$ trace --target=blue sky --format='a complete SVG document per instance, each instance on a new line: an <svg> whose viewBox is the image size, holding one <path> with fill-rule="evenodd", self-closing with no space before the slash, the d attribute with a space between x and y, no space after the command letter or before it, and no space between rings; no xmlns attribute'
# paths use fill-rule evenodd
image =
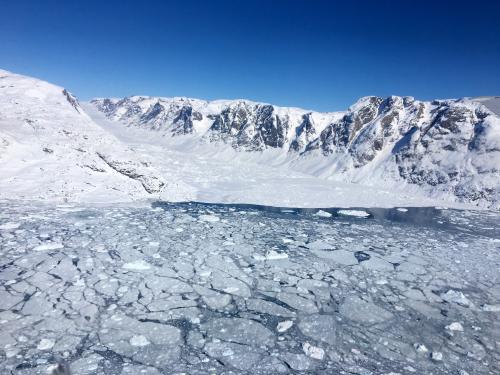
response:
<svg viewBox="0 0 500 375"><path fill-rule="evenodd" d="M242 98L325 111L345 109L362 95L410 95L422 99L486 95L500 95L500 2L477 0L473 2L447 1L295 1L291 0L243 1L70 1L10 1L2 2L2 20L0 24L0 68L35 76L66 87L84 100L94 97L118 97L131 95L188 96L207 99L226 98Z"/></svg>

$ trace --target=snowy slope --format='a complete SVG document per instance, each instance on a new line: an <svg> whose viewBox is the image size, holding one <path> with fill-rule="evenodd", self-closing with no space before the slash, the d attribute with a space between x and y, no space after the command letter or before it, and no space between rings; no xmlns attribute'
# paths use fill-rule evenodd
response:
<svg viewBox="0 0 500 375"><path fill-rule="evenodd" d="M147 198L152 195L175 199L178 189L182 198L186 196L185 187L171 182L159 174L127 146L94 123L82 109L75 97L62 88L39 80L0 70L0 198L54 199L60 200L124 201Z"/></svg>

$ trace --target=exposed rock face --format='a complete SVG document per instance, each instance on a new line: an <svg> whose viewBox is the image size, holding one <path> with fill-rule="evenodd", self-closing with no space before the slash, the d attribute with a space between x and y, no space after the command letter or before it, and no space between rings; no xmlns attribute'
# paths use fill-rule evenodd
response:
<svg viewBox="0 0 500 375"><path fill-rule="evenodd" d="M150 194L159 193L166 183L143 167L135 165L129 161L123 161L114 159L112 156L99 152L96 154L111 168L119 173L132 179L140 182L145 190Z"/></svg>
<svg viewBox="0 0 500 375"><path fill-rule="evenodd" d="M245 100L208 102L194 99L133 97L119 100L99 99L91 102L109 118L133 125L164 131L173 135L197 135L201 142L212 142L228 144L236 150L247 151L283 150L292 159L300 160L315 157L323 164L329 163L331 176L345 175L345 180L362 182L364 178L371 181L374 177L423 186L431 192L449 193L463 201L485 201L492 205L499 200L500 171L500 118L478 101L467 99L425 102L409 97L392 96L387 98L370 96L362 98L345 112L329 113L311 112L293 108L285 108Z"/></svg>
<svg viewBox="0 0 500 375"><path fill-rule="evenodd" d="M190 134L194 132L193 121L199 122L203 120L203 115L199 112L193 109L193 105L199 105L202 101L183 99L185 98L176 98L169 100L165 100L153 98L137 97L132 97L119 100L111 99L104 99L94 100L92 103L110 119L121 121L131 125L136 125L150 128L156 130L168 130L173 136L180 135Z"/></svg>
<svg viewBox="0 0 500 375"><path fill-rule="evenodd" d="M80 106L78 101L75 97L75 96L65 89L63 89L63 94L71 105L79 114L80 112Z"/></svg>
<svg viewBox="0 0 500 375"><path fill-rule="evenodd" d="M301 123L295 130L295 138L290 144L289 150L297 152L301 151L313 140L317 137L317 133L315 128L314 121L312 117L312 113L307 113L302 116L303 121Z"/></svg>
<svg viewBox="0 0 500 375"><path fill-rule="evenodd" d="M261 151L267 148L283 148L287 140L287 136L289 129L289 121L288 116L280 116L275 113L275 108L271 105L260 104L252 105L247 102L241 101L224 108L219 115L212 116L213 124L210 128L207 137L212 141L222 141L230 144L235 148L240 148L250 151Z"/></svg>
<svg viewBox="0 0 500 375"><path fill-rule="evenodd" d="M438 185L449 186L457 197L469 201L475 201L483 199L493 201L498 193L499 164L488 162L490 156L496 161L500 152L500 144L498 134L498 118L494 118L484 107L469 108L460 103L452 102L441 102L438 107L431 110L431 121L423 126L411 128L405 140L399 143L393 150L401 177L413 184L437 186ZM497 183L484 183L493 178Z"/></svg>

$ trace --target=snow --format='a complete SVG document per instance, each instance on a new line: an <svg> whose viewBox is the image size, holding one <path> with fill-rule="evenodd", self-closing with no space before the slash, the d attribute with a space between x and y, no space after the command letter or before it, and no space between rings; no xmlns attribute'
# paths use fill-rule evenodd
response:
<svg viewBox="0 0 500 375"><path fill-rule="evenodd" d="M109 120L92 105L83 103L75 109L63 94L63 89L42 81L0 70L2 85L0 89L0 106L2 113L0 120L0 199L12 199L103 203L116 202L145 202L152 199L230 203L249 203L280 207L344 207L444 206L462 208L471 207L466 203L460 203L438 194L433 197L419 187L386 179L381 181L368 173L365 178L335 174L330 158L311 156L297 161L281 150L267 150L263 152L238 152L229 146L199 142L208 123L194 124L198 132L194 135L171 137L160 136L157 132ZM177 108L184 101L205 114L216 113L234 101L208 101L186 98L161 98L162 102ZM342 117L343 113L313 114L313 120L318 131ZM309 111L293 108L276 108L277 113L288 115L294 122ZM135 97L130 100L146 111L158 98ZM249 101L239 102L252 106L257 104ZM495 160L491 157L489 163L494 164ZM362 105L365 98L355 105ZM488 131L493 132L493 124Z"/></svg>

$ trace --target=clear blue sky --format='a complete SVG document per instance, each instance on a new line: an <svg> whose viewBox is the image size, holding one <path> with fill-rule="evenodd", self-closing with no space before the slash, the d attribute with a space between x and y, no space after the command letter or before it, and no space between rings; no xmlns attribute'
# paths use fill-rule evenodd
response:
<svg viewBox="0 0 500 375"><path fill-rule="evenodd" d="M0 29L0 68L35 76L64 86L84 100L94 97L140 95L200 97L205 99L228 98L246 98L278 104L326 111L344 109L362 95L410 95L422 99L500 94L500 0L455 1L313 1L272 0L138 1L42 1L10 0L2 2Z"/></svg>

